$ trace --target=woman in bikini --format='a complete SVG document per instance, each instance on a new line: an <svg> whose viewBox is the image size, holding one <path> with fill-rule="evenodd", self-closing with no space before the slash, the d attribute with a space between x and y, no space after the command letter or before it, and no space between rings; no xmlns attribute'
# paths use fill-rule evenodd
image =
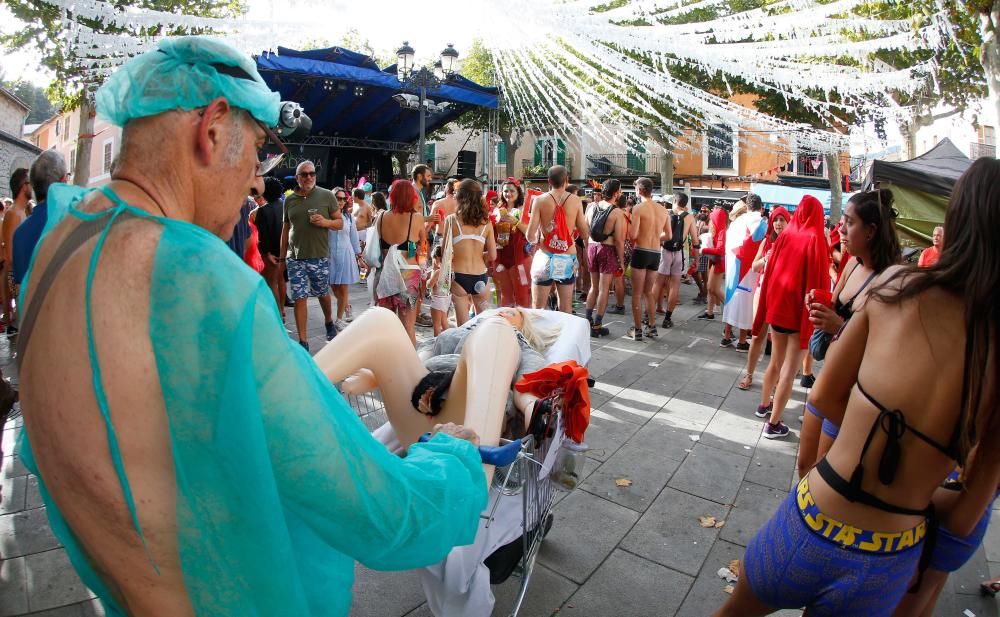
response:
<svg viewBox="0 0 1000 617"><path fill-rule="evenodd" d="M491 263L496 260L497 254L492 224L487 213L481 187L477 181L465 178L459 185L455 194L457 204L456 213L445 218L446 242L451 244L451 270L453 277L451 292L455 308L456 322L460 326L468 320L470 302L478 315L488 308L490 296L487 262Z"/></svg>
<svg viewBox="0 0 1000 617"><path fill-rule="evenodd" d="M848 203L844 214L845 224L841 241L845 250L850 251L851 256L842 269L846 274L840 278L832 294L833 306L809 298L810 320L815 328L834 336L842 329L853 313L864 305L872 280L891 266L900 263L901 251L896 231L892 192L887 189L856 193ZM829 450L837 433L836 427L820 415L811 403L807 403L808 414L804 416L800 436L800 447L798 455L798 466L800 477L805 475Z"/></svg>
<svg viewBox="0 0 1000 617"><path fill-rule="evenodd" d="M1000 479L1000 412L997 407L1000 366L1000 246L994 237L1000 211L1000 160L981 158L955 184L946 215L946 226L960 236L946 246L937 265L928 271L895 265L874 280L865 305L854 313L830 351L809 400L840 432L828 454L810 471L747 546L738 584L716 617L767 615L779 608L806 608L811 617L858 615L881 617L891 615L917 574L916 588L922 587L941 525L960 535L970 533L993 498ZM932 498L956 465L963 468L966 482L954 508L940 517L932 505Z"/></svg>
<svg viewBox="0 0 1000 617"><path fill-rule="evenodd" d="M422 275L420 249L426 247L427 241L424 222L419 198L410 181L398 180L391 185L389 196L390 208L379 216L377 223L383 266L377 271L375 285L377 291L379 279L386 266L385 259L391 246L396 246L405 264L399 267L406 289L400 293L377 298L377 305L394 311L402 322L414 345L416 344L415 332L416 308Z"/></svg>

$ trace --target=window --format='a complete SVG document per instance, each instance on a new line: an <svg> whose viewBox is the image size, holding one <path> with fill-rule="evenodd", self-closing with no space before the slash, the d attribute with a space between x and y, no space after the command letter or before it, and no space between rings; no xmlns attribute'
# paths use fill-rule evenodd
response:
<svg viewBox="0 0 1000 617"><path fill-rule="evenodd" d="M796 157L794 170L795 174L800 176L821 177L826 177L825 159L819 154L798 153Z"/></svg>
<svg viewBox="0 0 1000 617"><path fill-rule="evenodd" d="M424 163L430 165L433 169L435 168L436 150L436 142L432 143L425 143Z"/></svg>
<svg viewBox="0 0 1000 617"><path fill-rule="evenodd" d="M61 122L58 118L55 125L55 135L59 137L61 130Z"/></svg>
<svg viewBox="0 0 1000 617"><path fill-rule="evenodd" d="M736 134L732 128L723 124L717 124L709 127L705 139L705 167L707 171L718 171L735 172L737 167L736 150Z"/></svg>
<svg viewBox="0 0 1000 617"><path fill-rule="evenodd" d="M496 164L506 164L507 160L507 148L505 142L499 142L497 148L497 157Z"/></svg>
<svg viewBox="0 0 1000 617"><path fill-rule="evenodd" d="M992 146L996 146L996 139L995 128L991 126L982 126L982 137L984 145Z"/></svg>
<svg viewBox="0 0 1000 617"><path fill-rule="evenodd" d="M535 146L535 166L541 166L550 167L554 165L565 165L566 159L566 152L565 143L560 139L552 137L547 137L537 140Z"/></svg>
<svg viewBox="0 0 1000 617"><path fill-rule="evenodd" d="M69 172L74 173L75 171L77 155L75 147L70 152L70 159Z"/></svg>
<svg viewBox="0 0 1000 617"><path fill-rule="evenodd" d="M104 174L110 173L113 159L113 141L106 141L103 146L103 164L102 169Z"/></svg>

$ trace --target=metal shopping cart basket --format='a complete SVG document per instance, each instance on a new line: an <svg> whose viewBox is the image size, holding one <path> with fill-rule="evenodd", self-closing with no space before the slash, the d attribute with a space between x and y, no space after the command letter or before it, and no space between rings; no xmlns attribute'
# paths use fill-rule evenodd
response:
<svg viewBox="0 0 1000 617"><path fill-rule="evenodd" d="M498 447L481 447L480 452L484 463L496 465L492 489L499 493L490 510L482 515L488 528L492 523L501 499L522 499L522 535L520 539L521 556L511 574L521 580L510 616L516 617L523 604L540 546L552 524L553 483L549 473L555 458L557 437L563 432L562 413L562 390L557 390L537 403L531 424L523 438L516 440L502 440ZM383 402L378 391L361 394L343 395L371 432L388 422Z"/></svg>

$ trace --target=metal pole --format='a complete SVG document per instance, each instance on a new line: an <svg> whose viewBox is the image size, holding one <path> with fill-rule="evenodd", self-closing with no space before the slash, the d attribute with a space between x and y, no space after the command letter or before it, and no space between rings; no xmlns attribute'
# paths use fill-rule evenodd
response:
<svg viewBox="0 0 1000 617"><path fill-rule="evenodd" d="M426 99L426 88L421 86L419 90L419 140L417 164L421 164L425 163L426 152L425 143L425 117L426 109L425 105Z"/></svg>

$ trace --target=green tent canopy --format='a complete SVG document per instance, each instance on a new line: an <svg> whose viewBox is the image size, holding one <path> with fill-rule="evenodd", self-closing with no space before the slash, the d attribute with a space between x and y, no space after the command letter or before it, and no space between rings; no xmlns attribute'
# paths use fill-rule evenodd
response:
<svg viewBox="0 0 1000 617"><path fill-rule="evenodd" d="M864 182L864 191L875 187L888 188L893 192L895 205L899 215L896 222L899 235L904 245L923 247L929 246L934 226L943 224L947 206L954 184L972 163L949 139L945 138L925 154L908 161L894 162L875 160Z"/></svg>

